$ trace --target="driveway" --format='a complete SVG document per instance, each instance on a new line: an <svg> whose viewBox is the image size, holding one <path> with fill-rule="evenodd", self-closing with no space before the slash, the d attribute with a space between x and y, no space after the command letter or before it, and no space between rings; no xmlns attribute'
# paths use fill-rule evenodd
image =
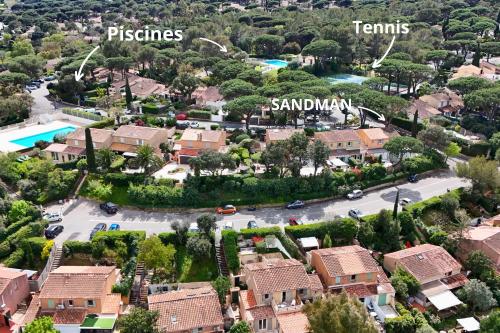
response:
<svg viewBox="0 0 500 333"><path fill-rule="evenodd" d="M392 209L398 188L400 192L400 198L408 198L416 202L446 193L448 189L453 189L469 185L469 183L453 175L452 171L446 170L427 178L422 179L417 183L409 183L367 193L363 198L351 201L345 199L328 201L320 203L307 205L304 209L292 210L287 210L281 207L273 208L262 208L252 212L243 210L233 215L217 217L219 227L223 226L226 222L231 221L234 229L239 230L246 227L248 221L255 220L260 227L277 226L283 227L288 224L289 217L295 217L304 223L313 223L330 219L337 215L347 215L350 208L360 209L364 214L371 214L379 212L383 208ZM62 223L66 229L56 239L57 244L69 240L88 240L91 229L98 223L102 222L107 224L116 223L120 224L122 230L144 230L148 235L163 232L172 231L171 226L172 222L177 221L195 222L200 213L176 213L138 210L121 208L116 215L108 215L100 210L97 204L87 200L81 199L72 210L65 215ZM48 209L56 211L60 209L55 205Z"/></svg>

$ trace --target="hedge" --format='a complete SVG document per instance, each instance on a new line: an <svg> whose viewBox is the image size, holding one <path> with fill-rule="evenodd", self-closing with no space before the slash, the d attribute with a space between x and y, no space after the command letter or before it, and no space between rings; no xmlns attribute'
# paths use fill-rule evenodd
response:
<svg viewBox="0 0 500 333"><path fill-rule="evenodd" d="M238 255L238 248L237 243L238 233L233 230L223 230L222 233L222 238L224 246L224 250L227 263L229 269L235 274L239 271L240 267L240 263Z"/></svg>
<svg viewBox="0 0 500 333"><path fill-rule="evenodd" d="M57 167L62 169L63 170L67 171L68 170L73 170L78 168L76 166L79 159L76 159L68 162L62 163L57 164Z"/></svg>
<svg viewBox="0 0 500 333"><path fill-rule="evenodd" d="M286 226L285 231L297 239L300 238L311 237L315 237L322 240L328 233L333 240L342 243L351 243L357 233L358 229L357 222L350 218L345 218L332 221L320 222L321 223L308 224L293 226Z"/></svg>
<svg viewBox="0 0 500 333"><path fill-rule="evenodd" d="M441 201L443 195L439 196L435 196L425 200L406 206L405 210L412 214L414 218L415 217L420 216L428 210L433 209L437 209L440 207ZM450 191L449 194L453 195L459 198L462 191L461 188Z"/></svg>
<svg viewBox="0 0 500 333"><path fill-rule="evenodd" d="M113 118L105 118L105 119L98 121L86 126L86 127L91 128L98 128L100 129L112 126L115 124L115 119Z"/></svg>
<svg viewBox="0 0 500 333"><path fill-rule="evenodd" d="M408 131L412 131L413 124L413 120L411 119L402 118L398 117L393 117L390 123ZM424 129L424 125L421 123L417 123L417 132L418 132Z"/></svg>
<svg viewBox="0 0 500 333"><path fill-rule="evenodd" d="M92 252L92 243L90 242L85 242L72 240L68 240L63 243L63 247L65 255L68 256L76 254L91 254Z"/></svg>
<svg viewBox="0 0 500 333"><path fill-rule="evenodd" d="M487 142L479 142L474 144L466 145L462 145L461 148L462 148L461 153L468 156L474 157L484 155L482 156L487 156L489 151L491 147L489 143Z"/></svg>
<svg viewBox="0 0 500 333"><path fill-rule="evenodd" d="M100 231L95 234L91 242L93 244L101 241L102 240L107 248L114 248L117 241L121 241L127 245L127 249L129 256L134 256L138 246L138 242L144 240L146 237L146 231Z"/></svg>
<svg viewBox="0 0 500 333"><path fill-rule="evenodd" d="M159 233L158 236L162 242L166 245L171 244L177 245L178 244L178 240L177 235L175 232L162 232L164 233Z"/></svg>
<svg viewBox="0 0 500 333"><path fill-rule="evenodd" d="M106 173L104 176L104 182L113 184L115 186L128 186L130 182L131 183L136 184L141 184L145 182L146 178L147 177L143 174L135 174L113 173Z"/></svg>
<svg viewBox="0 0 500 333"><path fill-rule="evenodd" d="M142 112L146 114L157 114L160 112L160 108L155 104L149 103L145 103L147 104L142 104Z"/></svg>
<svg viewBox="0 0 500 333"><path fill-rule="evenodd" d="M4 265L11 268L17 268L21 267L24 262L25 253L24 252L22 248L17 248L3 263Z"/></svg>
<svg viewBox="0 0 500 333"><path fill-rule="evenodd" d="M191 110L187 112L188 117L190 118L209 119L211 118L211 115L212 113L208 111L198 110Z"/></svg>
<svg viewBox="0 0 500 333"><path fill-rule="evenodd" d="M31 216L27 216L14 223L13 222L10 226L5 229L0 230L0 242L5 240L8 236L16 232L21 228L27 225L31 222L32 222L32 218Z"/></svg>

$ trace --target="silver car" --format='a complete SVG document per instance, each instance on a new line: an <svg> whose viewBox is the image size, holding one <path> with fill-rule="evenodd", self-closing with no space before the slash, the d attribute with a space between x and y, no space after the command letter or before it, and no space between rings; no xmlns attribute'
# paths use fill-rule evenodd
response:
<svg viewBox="0 0 500 333"><path fill-rule="evenodd" d="M50 223L57 222L61 222L62 220L62 214L60 213L45 213L42 217Z"/></svg>

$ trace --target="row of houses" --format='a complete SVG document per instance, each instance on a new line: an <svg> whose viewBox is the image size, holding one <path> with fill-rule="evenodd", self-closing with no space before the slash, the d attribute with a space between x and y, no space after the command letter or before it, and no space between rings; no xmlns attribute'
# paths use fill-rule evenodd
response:
<svg viewBox="0 0 500 333"><path fill-rule="evenodd" d="M385 272L393 273L400 267L413 276L420 284L419 293L409 300L413 306L423 311L428 307L432 307L439 313L451 310L462 303L453 292L464 285L468 280L462 269L462 265L444 249L436 245L424 244L384 255L382 267L375 259L371 251L356 245L310 250L306 255L308 264L314 269L309 274L303 263L295 259L285 259L281 253L256 254L252 256L240 255L241 269L239 273L231 276L233 287L226 299L232 306L224 313L217 294L210 284L179 284L177 290L150 294L147 299L148 308L159 313L158 327L164 332L222 332L227 326L228 315L234 321L243 320L248 322L255 332L300 333L308 331L308 319L302 311L305 304L342 291L360 300L370 312L382 320L398 316L395 307L395 291ZM121 281L120 270L113 266L62 266L49 273L39 292L31 295L26 271L0 267L0 294L3 318L0 325L15 327L23 327L39 316L52 316L56 328L62 333L83 332L113 332L118 318L129 311L127 298L113 292L113 285ZM500 228L495 226L498 216L478 227L468 229L459 245L459 257L464 260L471 251L480 250L490 257L498 270L500 262ZM23 319L13 326L12 317L22 303L29 303Z"/></svg>

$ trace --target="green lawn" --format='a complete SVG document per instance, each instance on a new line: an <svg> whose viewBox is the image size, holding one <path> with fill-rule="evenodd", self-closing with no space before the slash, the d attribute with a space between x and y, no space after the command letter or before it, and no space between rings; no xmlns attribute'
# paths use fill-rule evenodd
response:
<svg viewBox="0 0 500 333"><path fill-rule="evenodd" d="M214 251L212 251L212 256L209 258L205 258L196 260L192 256L188 254L185 246L177 246L176 250L177 282L197 282L214 280L218 274L218 269L216 263Z"/></svg>
<svg viewBox="0 0 500 333"><path fill-rule="evenodd" d="M111 195L103 201L110 201L116 204L121 205L127 205L138 206L135 204L130 202L127 193L128 186L119 186L113 185ZM99 177L92 175L87 177L79 192L79 195L90 198L97 199L92 197L87 191L87 185L90 180L99 179Z"/></svg>

